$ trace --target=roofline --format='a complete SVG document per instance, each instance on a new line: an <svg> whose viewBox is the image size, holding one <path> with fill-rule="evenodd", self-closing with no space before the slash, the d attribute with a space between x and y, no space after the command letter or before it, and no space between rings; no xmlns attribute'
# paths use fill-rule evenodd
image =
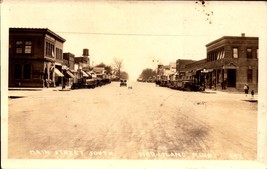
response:
<svg viewBox="0 0 267 169"><path fill-rule="evenodd" d="M245 37L239 36L224 36L211 42L205 45L206 47L210 46L215 43L225 39L231 39L235 38L242 39L253 39L258 40L258 37L251 37L243 36Z"/></svg>
<svg viewBox="0 0 267 169"><path fill-rule="evenodd" d="M66 40L54 32L47 28L9 28L9 31L16 32L14 31L19 31L32 32L36 32L45 33L49 34L62 41L63 42L67 41Z"/></svg>

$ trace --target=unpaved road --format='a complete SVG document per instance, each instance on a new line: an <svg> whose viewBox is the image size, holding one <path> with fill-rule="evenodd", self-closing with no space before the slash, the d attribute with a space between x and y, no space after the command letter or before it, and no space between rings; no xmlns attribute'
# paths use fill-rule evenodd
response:
<svg viewBox="0 0 267 169"><path fill-rule="evenodd" d="M257 137L257 104L243 101L246 97L242 94L234 94L218 92L205 93L195 92L183 92L155 86L154 84L133 82L129 84L134 88L120 87L116 81L108 85L94 89L83 89L68 91L60 91L53 89L44 89L40 91L9 91L9 95L27 96L19 99L9 99L8 124L8 157L14 159L37 159L46 159L50 158L63 159L204 159L221 160L225 159L252 160L256 159Z"/></svg>

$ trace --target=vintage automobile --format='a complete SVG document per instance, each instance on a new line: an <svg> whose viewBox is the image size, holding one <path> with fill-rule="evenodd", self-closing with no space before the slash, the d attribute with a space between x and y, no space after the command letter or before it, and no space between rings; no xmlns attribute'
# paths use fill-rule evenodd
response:
<svg viewBox="0 0 267 169"><path fill-rule="evenodd" d="M120 87L125 86L127 87L127 80L120 80Z"/></svg>
<svg viewBox="0 0 267 169"><path fill-rule="evenodd" d="M71 89L75 89L86 88L93 88L97 87L97 81L95 79L91 79L83 78L82 79L78 79L78 80L77 82L72 84Z"/></svg>
<svg viewBox="0 0 267 169"><path fill-rule="evenodd" d="M205 89L203 87L197 84L192 81L184 81L183 80L181 89L184 91L202 91Z"/></svg>

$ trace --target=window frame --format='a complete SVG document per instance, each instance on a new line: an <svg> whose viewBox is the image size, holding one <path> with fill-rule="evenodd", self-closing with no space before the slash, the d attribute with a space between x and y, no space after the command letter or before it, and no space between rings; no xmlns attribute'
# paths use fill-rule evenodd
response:
<svg viewBox="0 0 267 169"><path fill-rule="evenodd" d="M253 51L251 47L247 47L246 50L246 58L249 59L253 59ZM250 51L251 52L248 51L249 49ZM250 56L250 57L249 58L249 56Z"/></svg>
<svg viewBox="0 0 267 169"><path fill-rule="evenodd" d="M46 40L45 51L46 57L55 58L55 44L52 42L48 40Z"/></svg>
<svg viewBox="0 0 267 169"><path fill-rule="evenodd" d="M239 58L239 48L237 47L233 47L232 50L232 58L236 59ZM237 53L233 52L235 51L236 48ZM237 54L237 57L235 57L235 54Z"/></svg>
<svg viewBox="0 0 267 169"><path fill-rule="evenodd" d="M16 54L27 55L31 55L33 52L33 43L31 39L18 39L16 40L15 41L15 52ZM27 42L30 42L30 44L27 44ZM19 42L21 43L18 43Z"/></svg>

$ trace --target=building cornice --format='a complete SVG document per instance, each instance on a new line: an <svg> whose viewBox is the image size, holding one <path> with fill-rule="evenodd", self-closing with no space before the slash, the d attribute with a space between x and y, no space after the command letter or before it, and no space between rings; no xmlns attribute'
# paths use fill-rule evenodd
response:
<svg viewBox="0 0 267 169"><path fill-rule="evenodd" d="M49 29L47 28L9 28L9 32L12 33L38 33L47 34L62 42L63 44L66 40L60 36Z"/></svg>

